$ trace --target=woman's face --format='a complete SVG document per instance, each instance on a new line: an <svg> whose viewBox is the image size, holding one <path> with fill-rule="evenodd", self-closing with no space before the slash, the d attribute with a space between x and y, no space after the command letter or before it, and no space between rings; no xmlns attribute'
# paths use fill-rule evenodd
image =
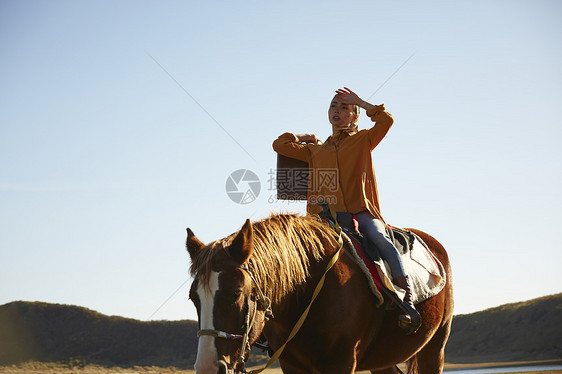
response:
<svg viewBox="0 0 562 374"><path fill-rule="evenodd" d="M345 104L340 101L336 95L332 101L330 105L328 113L330 122L334 129L342 129L347 127L351 123L355 120L356 116L353 109L353 105Z"/></svg>

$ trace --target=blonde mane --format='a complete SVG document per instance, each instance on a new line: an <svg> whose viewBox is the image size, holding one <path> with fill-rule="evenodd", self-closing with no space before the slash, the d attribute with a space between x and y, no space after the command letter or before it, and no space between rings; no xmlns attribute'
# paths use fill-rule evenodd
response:
<svg viewBox="0 0 562 374"><path fill-rule="evenodd" d="M253 251L249 261L259 286L274 303L279 302L282 297L295 290L298 286L303 284L310 275L309 270L311 263L319 261L327 255L327 249L336 247L335 232L317 218L290 214L272 215L272 216L252 224L253 230ZM236 233L211 243L199 254L192 264L191 269L192 276L198 277L201 282L205 283L217 261L225 257L218 254L226 254L226 250L231 243Z"/></svg>

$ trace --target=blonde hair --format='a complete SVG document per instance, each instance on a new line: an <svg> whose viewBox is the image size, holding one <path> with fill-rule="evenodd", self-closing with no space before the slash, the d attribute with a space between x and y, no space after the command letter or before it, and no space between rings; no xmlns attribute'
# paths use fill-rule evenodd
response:
<svg viewBox="0 0 562 374"><path fill-rule="evenodd" d="M352 130L357 131L358 129L357 121L358 121L360 114L360 107L356 105L352 105L352 110L355 115L355 117L349 125L348 128Z"/></svg>
<svg viewBox="0 0 562 374"><path fill-rule="evenodd" d="M335 232L318 218L311 216L302 216L291 214L270 215L272 216L252 224L253 232L253 251L248 261L253 269L256 280L269 298L274 302L279 302L284 296L301 287L310 276L309 270L311 263L318 261L327 256L329 249L336 249L336 243ZM236 233L211 243L192 261L191 274L204 283L209 279L209 275L213 268L213 259L217 254L225 251L231 243ZM216 256L219 262L221 256Z"/></svg>
<svg viewBox="0 0 562 374"><path fill-rule="evenodd" d="M358 129L357 120L358 122L360 111L359 106L355 105L353 105L353 112L355 115L355 117L353 121L348 125L348 129L355 131L359 130Z"/></svg>

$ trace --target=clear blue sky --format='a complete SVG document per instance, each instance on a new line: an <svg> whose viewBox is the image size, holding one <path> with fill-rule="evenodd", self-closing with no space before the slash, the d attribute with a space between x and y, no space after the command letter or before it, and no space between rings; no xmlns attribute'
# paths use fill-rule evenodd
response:
<svg viewBox="0 0 562 374"><path fill-rule="evenodd" d="M190 227L205 243L237 231L247 217L257 220L279 210L305 212L303 203L272 203L268 178L277 161L270 142L285 131L316 133L321 139L331 134L326 112L334 90L346 85L367 99L412 55L411 59L370 99L375 104L384 103L396 119L394 127L373 154L385 220L396 226L420 228L438 238L448 249L454 268L457 315L562 291L562 251L559 236L562 219L561 131L562 99L562 4L557 1L434 1L426 2L328 1L290 2L160 1L1 1L0 9L0 304L16 300L41 301L81 305L104 313L146 320L188 277L189 258L184 248L185 228ZM262 190L257 200L247 205L234 204L225 193L226 178L236 169L250 169L260 177ZM152 318L156 319L197 319L185 285ZM371 126L363 114L359 127Z"/></svg>

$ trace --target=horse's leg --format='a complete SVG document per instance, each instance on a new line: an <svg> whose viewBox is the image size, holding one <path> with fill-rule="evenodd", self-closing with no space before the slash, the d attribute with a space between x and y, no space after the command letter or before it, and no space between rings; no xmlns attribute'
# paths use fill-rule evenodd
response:
<svg viewBox="0 0 562 374"><path fill-rule="evenodd" d="M289 361L284 361L280 360L280 364L283 374L309 374L310 372L307 368Z"/></svg>
<svg viewBox="0 0 562 374"><path fill-rule="evenodd" d="M350 362L346 363L338 362L337 363L331 362L326 362L313 368L309 368L296 364L290 363L285 361L281 363L281 367L284 374L347 374L351 374L355 373L355 362ZM383 374L394 374L397 372L386 372Z"/></svg>
<svg viewBox="0 0 562 374"><path fill-rule="evenodd" d="M311 360L311 356L307 355L304 351L300 352L306 359L300 359L296 356L290 357L284 357L280 362L284 374L351 374L355 373L357 363L355 351L355 348L351 349L340 349L329 354L318 356Z"/></svg>
<svg viewBox="0 0 562 374"><path fill-rule="evenodd" d="M418 373L421 374L438 374L442 373L444 364L444 355L445 345L450 332L452 320L448 320L446 324L440 327L428 343L416 354Z"/></svg>
<svg viewBox="0 0 562 374"><path fill-rule="evenodd" d="M372 369L371 374L403 374L403 372L396 366L378 370L373 370Z"/></svg>
<svg viewBox="0 0 562 374"><path fill-rule="evenodd" d="M316 366L315 370L312 371L313 374L351 374L355 373L356 365L356 360L353 358L343 361L342 362L341 358L335 362L328 360Z"/></svg>

